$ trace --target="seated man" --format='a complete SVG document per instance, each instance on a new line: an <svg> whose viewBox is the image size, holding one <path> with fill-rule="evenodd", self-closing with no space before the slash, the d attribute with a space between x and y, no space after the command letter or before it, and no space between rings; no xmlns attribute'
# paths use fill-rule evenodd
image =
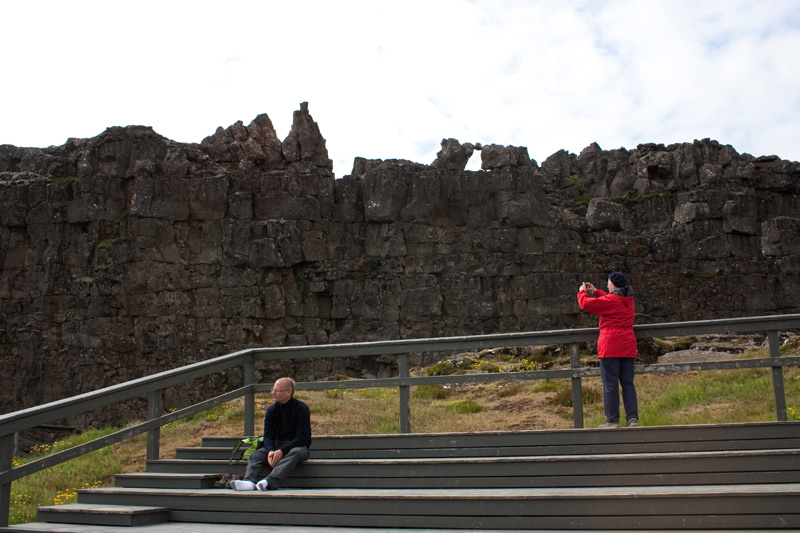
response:
<svg viewBox="0 0 800 533"><path fill-rule="evenodd" d="M279 378L273 386L272 395L275 400L266 411L264 422L264 441L249 457L244 479L232 481L231 486L236 491L265 490L278 490L297 465L309 457L311 440L310 409L305 403L293 398L296 383L290 378ZM272 469L267 476L268 466Z"/></svg>

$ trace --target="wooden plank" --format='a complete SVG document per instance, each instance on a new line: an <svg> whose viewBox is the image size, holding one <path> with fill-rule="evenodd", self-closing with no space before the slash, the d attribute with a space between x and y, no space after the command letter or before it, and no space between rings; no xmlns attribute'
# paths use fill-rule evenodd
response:
<svg viewBox="0 0 800 533"><path fill-rule="evenodd" d="M312 447L311 454L312 459L350 459L467 457L498 457L548 455L593 455L623 453L650 453L747 450L770 449L787 449L800 448L800 437L796 438L747 440L704 440L680 442L625 443L570 444L541 446L451 447L429 448L389 448L344 450L322 450ZM229 460L231 448L196 447L196 448L176 448L176 459L191 460Z"/></svg>
<svg viewBox="0 0 800 533"><path fill-rule="evenodd" d="M467 460L445 459L440 460L418 459L401 461L375 460L310 460L298 466L288 484L303 487L331 486L326 480L341 480L342 486L387 486L380 479L395 480L395 486L425 486L426 482L441 487L440 479L463 479L459 486L497 486L497 478L503 477L508 486L536 486L541 483L560 486L618 484L625 479L629 485L665 483L665 477L684 475L684 483L709 484L712 474L727 483L777 481L763 473L781 472L780 479L784 481L796 481L800 471L800 452L791 449L782 454L778 449L772 455L754 454L750 456L740 454L642 454L638 456L619 455L612 459L587 456L555 456L531 458ZM160 461L148 470L167 476L194 472L220 475L224 473L241 474L245 468L244 464L230 466L225 462L176 461ZM174 486L187 486L177 482Z"/></svg>
<svg viewBox="0 0 800 533"><path fill-rule="evenodd" d="M742 470L746 468L760 470L778 463L786 470L800 469L800 449L776 449L771 450L713 451L666 453L611 454L597 455L560 455L493 457L397 458L389 459L311 459L299 465L295 475L302 476L307 472L329 471L337 474L363 472L381 472L412 470L422 470L420 475L427 477L437 476L441 469L460 469L473 472L477 469L511 469L521 474L529 467L542 471L556 467L564 473L572 464L576 470L584 472L596 467L608 469L621 468L647 472L664 471L669 468L700 469L704 471L723 469ZM229 466L225 460L209 460L199 461L170 459L148 462L148 471L186 471L193 469L199 472L212 468L216 469ZM244 464L240 463L234 466L242 468Z"/></svg>
<svg viewBox="0 0 800 533"><path fill-rule="evenodd" d="M203 489L214 488L214 483L220 478L220 474L186 473L166 473L136 472L115 475L115 486L120 487L161 488L174 488Z"/></svg>
<svg viewBox="0 0 800 533"><path fill-rule="evenodd" d="M399 478L352 478L348 477L328 478L296 478L288 480L285 488L299 488L303 489L330 488L422 489L437 488L447 489L458 488L532 488L581 487L668 486L777 483L800 483L800 472L766 471L760 472L695 473L630 474L626 475L614 474L555 476L479 477Z"/></svg>
<svg viewBox="0 0 800 533"><path fill-rule="evenodd" d="M600 495L604 497L629 496L636 493L637 488L628 488L574 489L535 489L496 491L486 491L479 489L469 489L454 491L446 495L461 498L477 497L495 499L518 498L583 497ZM768 495L800 494L800 484L759 484L755 485L721 486L698 487L694 486L672 487L643 487L640 494L650 496L688 495L743 494L753 493L761 496ZM444 495L445 491L436 489L426 490L393 490L379 491L342 489L287 490L252 493L257 496L272 496L284 498L302 498L323 496L348 498L395 497L413 496L426 498ZM201 498L219 496L220 491L212 489L183 490L175 489L154 490L142 489L130 489L109 487L79 489L78 495L139 495L151 493L157 497L168 495L177 495ZM246 494L234 491L227 491L227 497Z"/></svg>
<svg viewBox="0 0 800 533"><path fill-rule="evenodd" d="M512 529L516 531L557 531L572 530L603 531L708 530L718 531L747 529L755 532L778 529L800 528L800 518L797 514L715 516L711 515L693 516L635 516L601 517L589 516L505 517L499 519L495 517L463 516L419 517L404 515L337 515L333 516L297 514L243 513L225 518L225 523L271 525L286 527L297 526L319 527L321 532L327 527L360 528L386 528L394 532L404 528L420 529L425 528L453 530L478 530L486 532ZM217 514L200 511L172 511L169 518L175 522L201 520L211 523L218 519Z"/></svg>
<svg viewBox="0 0 800 533"><path fill-rule="evenodd" d="M796 471L765 471L761 472L666 473L650 474L618 474L612 473L602 474L562 476L534 475L510 478L486 476L471 478L459 476L443 476L439 478L422 478L404 477L392 479L384 478L357 478L353 477L337 478L328 477L312 478L294 478L287 481L284 487L301 489L350 488L378 489L385 488L411 489L418 488L545 488L550 487L661 486L724 484L746 484L783 482L796 483L800 477Z"/></svg>
<svg viewBox="0 0 800 533"><path fill-rule="evenodd" d="M477 475L483 471L503 472L503 476L525 475L527 471L545 472L551 469L564 472L574 465L576 472L581 473L596 468L606 471L624 470L634 472L688 471L693 472L709 471L758 470L770 469L776 466L782 466L784 470L800 470L800 449L787 450L764 450L732 452L665 453L619 454L598 456L590 455L553 455L537 457L504 457L412 459L320 459L307 461L298 467L298 475L314 475L314 472L326 470L338 473L350 472L354 475L373 475L378 470L385 472L418 472L420 477L436 477L440 471L458 471L468 475Z"/></svg>
<svg viewBox="0 0 800 533"><path fill-rule="evenodd" d="M323 524L356 527L362 525L381 526L388 517L395 520L392 525L408 527L468 527L477 520L488 528L518 527L524 524L533 525L549 519L562 526L570 526L577 519L606 524L610 527L630 525L632 519L665 525L680 527L686 520L718 524L721 519L739 527L752 522L755 516L761 516L760 527L765 527L772 518L778 518L785 527L798 522L800 503L800 485L796 484L690 487L646 487L590 489L524 489L487 491L418 489L413 491L385 490L284 490L267 493L227 491L229 497L207 498L207 494L221 491L160 491L159 499L172 507L171 520L178 511L229 513L236 520L258 521L267 516L284 524L293 524L295 515L305 525ZM127 491L124 496L131 501L146 496L146 492ZM364 514L353 516L353 501ZM113 495L108 491L93 489L91 493L106 492L105 496ZM253 509L260 511L254 519ZM222 521L231 522L223 516Z"/></svg>
<svg viewBox="0 0 800 533"><path fill-rule="evenodd" d="M556 499L570 500L629 498L703 498L752 496L762 498L800 497L800 483L775 483L770 484L715 485L701 486L651 487L538 488L485 490L481 489L458 489L452 490L430 489L389 489L381 490L363 489L291 489L263 492L241 492L210 489L189 490L183 489L133 489L109 487L78 490L79 499L128 498L147 498L164 499L174 497L185 503L196 501L204 505L211 501L217 500L221 506L229 505L239 497L260 498L265 502L275 501L280 505L288 504L293 500L300 501L312 499L349 501L356 500L391 500L428 501L469 500L491 501L496 503L509 501L544 502Z"/></svg>
<svg viewBox="0 0 800 533"><path fill-rule="evenodd" d="M788 470L780 468L766 468L756 471L731 471L723 472L706 469L699 471L665 471L658 469L652 472L621 472L605 468L601 465L593 469L562 471L553 474L552 470L545 472L513 472L518 475L499 477L494 470L476 471L472 469L454 472L440 472L434 477L413 476L413 472L408 472L374 469L361 476L347 470L337 471L328 469L306 470L302 465L287 482L287 487L314 488L369 488L420 488L457 486L463 488L500 487L591 486L711 484L729 484L777 482L800 482L800 470ZM119 486L157 487L173 486L177 488L195 488L196 484L182 481L179 473L162 472L163 480L176 475L174 482L120 482ZM216 474L202 486L213 486L213 480L222 474ZM242 474L244 469L240 468L229 473Z"/></svg>
<svg viewBox="0 0 800 533"><path fill-rule="evenodd" d="M37 508L37 519L46 522L133 527L146 526L166 522L169 514L169 508L158 506L141 506L92 504L78 503L43 507Z"/></svg>
<svg viewBox="0 0 800 533"><path fill-rule="evenodd" d="M404 434L357 436L319 436L312 439L312 451L331 450L387 449L408 448L463 448L467 447L540 446L632 443L639 444L650 442L687 442L734 441L791 438L800 438L800 422L769 422L762 423L680 426L658 426L631 428L622 428L618 430L592 429L536 430L516 432L449 433L431 434ZM236 441L243 437L203 438L203 445L232 448Z"/></svg>

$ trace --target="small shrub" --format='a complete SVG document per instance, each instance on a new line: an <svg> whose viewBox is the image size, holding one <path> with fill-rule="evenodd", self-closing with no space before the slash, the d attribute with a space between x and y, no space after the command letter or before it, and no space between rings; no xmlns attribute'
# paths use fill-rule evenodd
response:
<svg viewBox="0 0 800 533"><path fill-rule="evenodd" d="M504 351L500 351L494 354L494 358L498 361L507 362L516 362L517 358L514 354Z"/></svg>
<svg viewBox="0 0 800 533"><path fill-rule="evenodd" d="M452 390L445 388L441 385L420 385L422 386L415 387L413 393L413 397L417 399L430 400L442 400L448 398L452 395Z"/></svg>
<svg viewBox="0 0 800 533"><path fill-rule="evenodd" d="M355 394L360 397L371 399L390 400L396 398L399 394L397 389L389 388L366 388L362 389L356 389Z"/></svg>
<svg viewBox="0 0 800 533"><path fill-rule="evenodd" d="M380 257L370 254L366 254L360 258L357 263L357 267L371 273L373 273L379 269L381 264L381 261Z"/></svg>
<svg viewBox="0 0 800 533"><path fill-rule="evenodd" d="M468 368L472 368L476 363L475 359L474 359L470 357L466 357L461 360L454 363L453 363L457 368L461 369Z"/></svg>
<svg viewBox="0 0 800 533"><path fill-rule="evenodd" d="M433 364L428 370L427 373L428 376L445 375L450 375L456 372L456 368L452 363L448 361L444 361Z"/></svg>
<svg viewBox="0 0 800 533"><path fill-rule="evenodd" d="M497 363L488 361L479 361L472 365L472 369L486 372L491 373L495 373L500 372L501 368Z"/></svg>
<svg viewBox="0 0 800 533"><path fill-rule="evenodd" d="M66 187L71 184L77 180L77 178L75 177L62 177L58 178L56 178L52 181L57 185Z"/></svg>
<svg viewBox="0 0 800 533"><path fill-rule="evenodd" d="M587 405L590 404L595 404L602 401L602 392L595 388L582 387L582 391L583 399L583 403Z"/></svg>
<svg viewBox="0 0 800 533"><path fill-rule="evenodd" d="M560 386L557 382L550 380L545 380L533 388L533 392L555 392L559 390Z"/></svg>
<svg viewBox="0 0 800 533"><path fill-rule="evenodd" d="M572 390L570 386L564 386L556 391L556 393L552 400L557 405L568 407L573 407L572 394ZM582 387L583 404L586 405L597 403L602 397L601 392L594 388Z"/></svg>
<svg viewBox="0 0 800 533"><path fill-rule="evenodd" d="M517 381L512 382L508 383L498 385L498 386L495 392L495 397L501 398L513 396L521 392L524 386L523 384Z"/></svg>
<svg viewBox="0 0 800 533"><path fill-rule="evenodd" d="M576 198L575 198L572 203L573 207L580 207L588 205L591 200L591 198L586 196L580 196Z"/></svg>
<svg viewBox="0 0 800 533"><path fill-rule="evenodd" d="M588 188L579 175L575 174L568 177L569 181L578 189L578 191L582 194L587 191Z"/></svg>
<svg viewBox="0 0 800 533"><path fill-rule="evenodd" d="M572 407L573 405L571 387L563 387L558 389L552 400L552 402L558 405L566 407Z"/></svg>
<svg viewBox="0 0 800 533"><path fill-rule="evenodd" d="M800 351L800 336L788 338L780 347L779 351L783 355L791 354Z"/></svg>
<svg viewBox="0 0 800 533"><path fill-rule="evenodd" d="M444 402L434 402L434 407L444 407L447 411L458 414L468 414L480 412L485 408L473 400L469 399L459 399L461 400L456 400Z"/></svg>

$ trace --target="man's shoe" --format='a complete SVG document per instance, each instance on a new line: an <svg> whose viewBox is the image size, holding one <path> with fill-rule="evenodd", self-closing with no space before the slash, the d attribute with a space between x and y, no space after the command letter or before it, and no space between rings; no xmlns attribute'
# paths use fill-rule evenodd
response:
<svg viewBox="0 0 800 533"><path fill-rule="evenodd" d="M607 422L609 421L605 422L599 426L597 427L604 429L615 428L619 428L620 424L617 422Z"/></svg>
<svg viewBox="0 0 800 533"><path fill-rule="evenodd" d="M256 484L256 487L258 491L264 491L268 490L268 482L266 478L261 480Z"/></svg>
<svg viewBox="0 0 800 533"><path fill-rule="evenodd" d="M236 491L251 491L256 490L256 484L249 480L235 480L231 482L231 487Z"/></svg>
<svg viewBox="0 0 800 533"><path fill-rule="evenodd" d="M213 487L216 488L224 488L231 489L231 483L234 479L238 478L234 475L226 474L222 475L220 479L214 482Z"/></svg>
<svg viewBox="0 0 800 533"><path fill-rule="evenodd" d="M626 424L626 427L639 427L638 418L633 418L629 420L628 420Z"/></svg>

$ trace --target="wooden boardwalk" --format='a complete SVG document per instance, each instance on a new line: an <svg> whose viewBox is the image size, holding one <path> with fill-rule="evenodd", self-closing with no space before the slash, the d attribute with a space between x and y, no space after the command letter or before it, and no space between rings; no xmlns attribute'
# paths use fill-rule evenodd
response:
<svg viewBox="0 0 800 533"><path fill-rule="evenodd" d="M244 464L229 465L227 459L236 437L204 439L202 447L178 449L175 459L148 462L147 472L118 475L115 487L81 490L76 505L41 508L38 523L6 528L0 531L199 531L275 531L343 531L358 528L361 533L404 528L416 531L542 531L559 530L604 531L699 530L800 531L800 422L779 422L752 424L477 433L315 437L310 460L300 466L287 489L265 492L240 492L212 487L222 473L242 473Z"/></svg>

